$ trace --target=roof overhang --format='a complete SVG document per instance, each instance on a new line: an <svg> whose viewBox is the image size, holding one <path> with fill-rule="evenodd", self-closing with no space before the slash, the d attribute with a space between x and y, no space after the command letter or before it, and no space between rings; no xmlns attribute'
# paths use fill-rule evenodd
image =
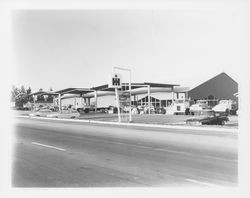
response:
<svg viewBox="0 0 250 198"><path fill-rule="evenodd" d="M55 92L58 94L64 95L65 94L74 94L83 95L87 93L89 93L94 91L96 90L92 90L88 88L65 88L67 89L63 89Z"/></svg>
<svg viewBox="0 0 250 198"><path fill-rule="evenodd" d="M55 92L47 91L37 91L39 92L30 93L29 96L33 96L44 95L56 95L54 96L59 95Z"/></svg>

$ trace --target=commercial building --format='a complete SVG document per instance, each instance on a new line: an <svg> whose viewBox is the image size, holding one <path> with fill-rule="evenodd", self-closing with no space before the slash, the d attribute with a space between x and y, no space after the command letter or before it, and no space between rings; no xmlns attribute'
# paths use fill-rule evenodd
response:
<svg viewBox="0 0 250 198"><path fill-rule="evenodd" d="M228 75L223 72L218 75L210 79L196 87L192 89L188 92L189 97L193 100L207 100L209 105L213 106L217 104L219 100L233 100L237 102L238 102L238 98L236 93L238 93L238 83Z"/></svg>
<svg viewBox="0 0 250 198"><path fill-rule="evenodd" d="M153 83L146 82L142 83L131 83L131 100L132 105L138 106L165 107L169 106L174 100L179 99L186 99L189 88L187 87L181 87L175 84L171 84ZM91 89L81 88L69 88L62 90L57 91L56 93L60 94L63 101L63 105L75 103L73 105L79 104L94 105L98 108L99 107L107 107L111 105L116 107L115 93L114 88L110 88L108 84L99 86L90 88ZM122 87L120 90L120 92L129 90L128 83L123 83ZM73 97L74 101L71 101Z"/></svg>

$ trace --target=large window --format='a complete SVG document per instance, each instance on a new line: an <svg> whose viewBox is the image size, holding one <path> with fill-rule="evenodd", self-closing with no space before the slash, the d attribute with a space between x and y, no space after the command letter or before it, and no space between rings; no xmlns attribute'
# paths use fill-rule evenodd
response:
<svg viewBox="0 0 250 198"><path fill-rule="evenodd" d="M160 107L161 103L161 101L160 100L153 97L150 97L151 101L151 105L155 107ZM137 101L137 105L145 106L148 105L148 96L145 97Z"/></svg>

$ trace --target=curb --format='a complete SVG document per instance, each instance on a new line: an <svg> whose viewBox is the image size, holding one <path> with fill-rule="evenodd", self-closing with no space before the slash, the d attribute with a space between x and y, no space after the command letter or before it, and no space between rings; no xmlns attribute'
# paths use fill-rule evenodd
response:
<svg viewBox="0 0 250 198"><path fill-rule="evenodd" d="M185 129L190 130L209 131L215 131L230 132L235 134L238 130L238 129L219 128L210 127L206 127L182 126L178 126L174 125L174 126L169 124L167 125L148 124L136 123L127 123L109 122L104 121L86 120L80 120L70 119L56 118L38 117L20 116L16 116L14 117L27 118L45 120L65 121L68 122L86 123L101 124L109 125L126 126L142 127L146 127L162 129Z"/></svg>

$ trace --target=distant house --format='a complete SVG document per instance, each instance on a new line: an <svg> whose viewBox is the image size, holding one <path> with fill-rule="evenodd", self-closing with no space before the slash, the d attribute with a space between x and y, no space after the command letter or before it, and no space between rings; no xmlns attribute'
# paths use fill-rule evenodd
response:
<svg viewBox="0 0 250 198"><path fill-rule="evenodd" d="M230 99L238 102L238 97L234 94L239 92L238 91L238 83L230 77L230 76L223 72L223 73L220 74L207 81L196 87L192 89L188 92L189 97L194 100L201 100L203 99L208 100L209 104L213 106L220 100L224 99L225 100Z"/></svg>

